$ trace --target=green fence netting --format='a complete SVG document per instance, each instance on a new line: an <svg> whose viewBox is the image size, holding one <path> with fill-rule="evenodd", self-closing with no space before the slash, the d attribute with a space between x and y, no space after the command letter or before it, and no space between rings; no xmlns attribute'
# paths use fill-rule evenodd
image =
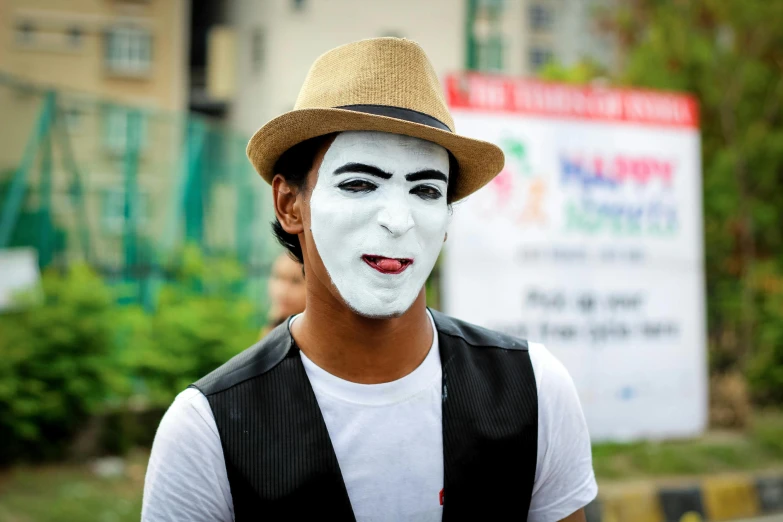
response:
<svg viewBox="0 0 783 522"><path fill-rule="evenodd" d="M248 137L200 116L123 105L81 94L46 89L0 74L0 249L30 245L38 250L40 267L63 266L78 261L87 262L112 283L126 285L128 298L154 308L156 289L187 245L197 245L204 256L235 259L246 273L239 291L263 303L270 264L279 251L271 235L269 224L273 217L269 189L254 172L244 153Z"/></svg>

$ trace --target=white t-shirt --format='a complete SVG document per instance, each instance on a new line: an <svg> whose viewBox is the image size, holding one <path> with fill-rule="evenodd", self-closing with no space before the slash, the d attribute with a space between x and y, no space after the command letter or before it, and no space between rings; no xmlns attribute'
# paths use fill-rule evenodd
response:
<svg viewBox="0 0 783 522"><path fill-rule="evenodd" d="M326 372L300 353L330 436L357 522L402 521L436 522L442 519L443 460L441 410L441 368L437 334L422 365L404 377L389 383L366 385L348 382ZM145 481L142 521L233 521L233 504L218 432L208 401L199 391L191 388L179 394L160 423L154 442ZM564 367L541 344L529 343L529 350L538 392L538 449L537 466L528 521L533 522L556 522L585 506L596 496L597 486L593 474L589 436L573 382Z"/></svg>

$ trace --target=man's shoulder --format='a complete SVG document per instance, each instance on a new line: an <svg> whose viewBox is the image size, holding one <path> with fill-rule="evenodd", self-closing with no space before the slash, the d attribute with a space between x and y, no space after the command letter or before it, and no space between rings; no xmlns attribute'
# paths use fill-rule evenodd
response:
<svg viewBox="0 0 783 522"><path fill-rule="evenodd" d="M192 385L207 396L223 391L249 379L265 373L277 366L286 357L293 343L292 338L288 330L288 323L284 322L259 341L235 356L213 371L200 379Z"/></svg>
<svg viewBox="0 0 783 522"><path fill-rule="evenodd" d="M528 351L528 342L512 336L475 325L452 317L434 310L430 310L439 334L457 338L474 347L490 347L499 348L507 350L515 350Z"/></svg>

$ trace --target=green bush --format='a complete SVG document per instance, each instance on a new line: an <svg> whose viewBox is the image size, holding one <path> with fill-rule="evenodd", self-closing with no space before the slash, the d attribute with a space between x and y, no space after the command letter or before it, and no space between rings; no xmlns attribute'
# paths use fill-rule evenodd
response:
<svg viewBox="0 0 783 522"><path fill-rule="evenodd" d="M254 318L256 306L238 293L244 274L236 263L222 259L205 261L197 250L189 249L183 254L181 264L174 269L174 280L164 285L160 292L156 312L149 317L138 311L127 316L130 325L126 329L129 334L128 342L124 344L124 363L137 384L137 392L155 407L167 406L179 392L258 340L258 328Z"/></svg>
<svg viewBox="0 0 783 522"><path fill-rule="evenodd" d="M112 385L120 382L116 367L112 365L113 327L116 312L111 294L100 278L85 267L76 266L63 273L48 270L42 278L42 300L26 302L20 311L0 316L0 430L3 434L3 442L0 446L0 463L19 458L37 459L62 457L73 436L90 416L94 414L111 394Z"/></svg>
<svg viewBox="0 0 783 522"><path fill-rule="evenodd" d="M757 288L758 304L757 346L749 362L747 372L750 389L757 403L783 406L783 277L777 274L772 263L760 263L753 282Z"/></svg>
<svg viewBox="0 0 783 522"><path fill-rule="evenodd" d="M87 267L77 266L63 272L49 271L44 274L38 302L24 296L18 312L0 315L0 432L4 443L0 444L0 465L16 460L58 459L70 454L77 446L80 454L103 453L123 453L135 445L151 443L160 416L180 391L256 341L259 332L254 317L257 307L241 295L244 272L236 263L222 259L205 261L198 250L188 248L179 259L179 265L170 269L174 279L161 285L155 312L147 313L139 305L119 305L119 287L111 288Z"/></svg>

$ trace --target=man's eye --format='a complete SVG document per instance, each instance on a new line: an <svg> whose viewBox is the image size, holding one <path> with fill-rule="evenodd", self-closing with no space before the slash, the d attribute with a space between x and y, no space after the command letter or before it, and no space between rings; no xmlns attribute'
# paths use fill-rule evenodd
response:
<svg viewBox="0 0 783 522"><path fill-rule="evenodd" d="M339 184L338 187L342 190L355 193L363 193L370 192L374 191L378 186L366 180L349 180Z"/></svg>
<svg viewBox="0 0 783 522"><path fill-rule="evenodd" d="M418 196L424 199L435 200L440 199L442 195L441 191L437 188L433 186L429 185L420 185L413 188L410 193Z"/></svg>

